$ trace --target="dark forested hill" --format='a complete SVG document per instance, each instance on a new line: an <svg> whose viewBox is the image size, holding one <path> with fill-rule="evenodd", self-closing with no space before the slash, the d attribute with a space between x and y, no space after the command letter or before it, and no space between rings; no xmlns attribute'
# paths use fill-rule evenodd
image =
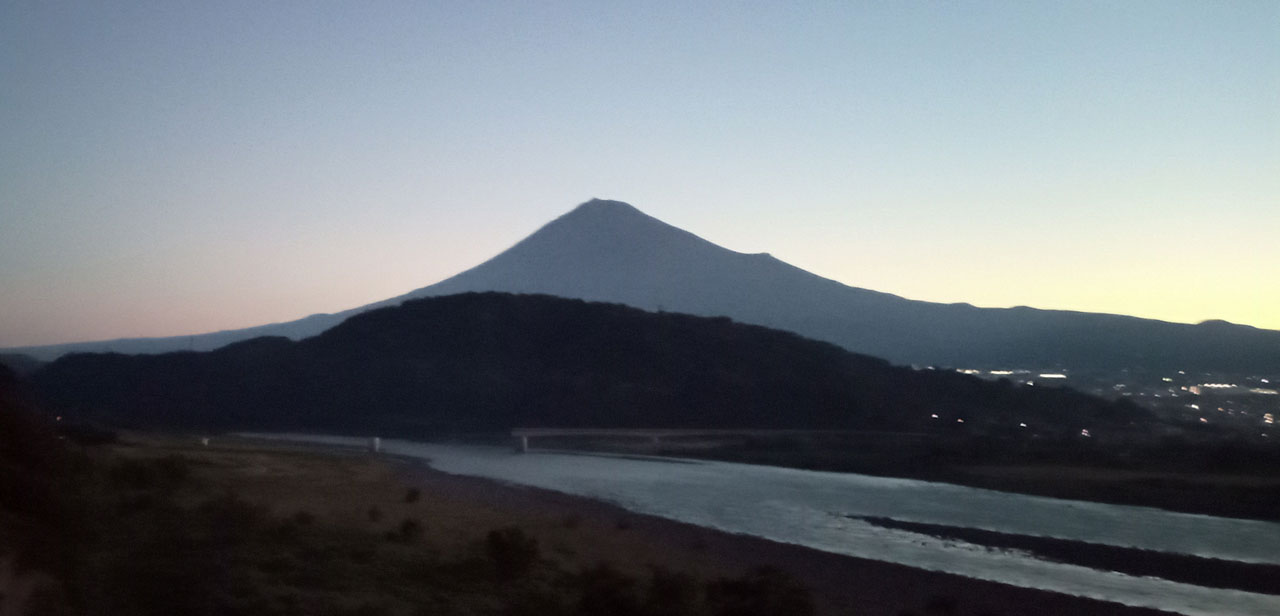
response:
<svg viewBox="0 0 1280 616"><path fill-rule="evenodd" d="M949 371L912 370L789 333L715 318L648 312L624 306L533 295L472 293L418 300L361 314L318 336L296 342L283 338L257 338L205 353L183 352L156 355L80 354L65 356L32 375L39 392L66 414L125 425L203 429L375 430L405 435L504 429L515 426L844 428L916 431L942 428L989 432L1013 431L1023 421L1039 432L1078 432L1081 427L1118 429L1147 418L1136 406L1108 402L1069 391L988 382Z"/></svg>
<svg viewBox="0 0 1280 616"><path fill-rule="evenodd" d="M41 366L43 362L29 356L17 354L0 353L0 365L10 370L18 376L29 374L35 371Z"/></svg>

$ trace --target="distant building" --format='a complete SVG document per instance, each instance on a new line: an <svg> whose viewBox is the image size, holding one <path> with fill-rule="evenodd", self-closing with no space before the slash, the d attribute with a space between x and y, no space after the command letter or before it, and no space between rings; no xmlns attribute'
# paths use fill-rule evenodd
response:
<svg viewBox="0 0 1280 616"><path fill-rule="evenodd" d="M1251 388L1235 384L1227 383L1204 383L1196 385L1192 385L1187 388L1189 392L1196 395L1242 395L1254 393Z"/></svg>

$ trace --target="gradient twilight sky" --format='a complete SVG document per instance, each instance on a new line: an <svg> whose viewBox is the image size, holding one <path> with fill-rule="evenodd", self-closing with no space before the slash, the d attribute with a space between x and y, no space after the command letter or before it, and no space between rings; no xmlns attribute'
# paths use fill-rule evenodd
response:
<svg viewBox="0 0 1280 616"><path fill-rule="evenodd" d="M193 333L257 325L350 308L425 286L480 263L591 196L627 201L652 215L735 251L762 252L843 283L924 300L1110 312L1188 322L1217 318L1280 330L1280 2L1177 1L720 3L498 2L6 2L0 3L0 346Z"/></svg>

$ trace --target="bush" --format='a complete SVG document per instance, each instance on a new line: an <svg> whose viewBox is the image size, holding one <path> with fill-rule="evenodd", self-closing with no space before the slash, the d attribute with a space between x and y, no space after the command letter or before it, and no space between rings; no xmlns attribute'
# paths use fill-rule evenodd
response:
<svg viewBox="0 0 1280 616"><path fill-rule="evenodd" d="M409 541L419 538L423 533L423 529L420 523L416 519L406 518L401 523L398 530L399 534L404 541Z"/></svg>
<svg viewBox="0 0 1280 616"><path fill-rule="evenodd" d="M499 577L503 579L511 579L526 575L539 558L539 547L536 538L529 536L521 529L513 526L488 531L485 541L485 552L494 565Z"/></svg>
<svg viewBox="0 0 1280 616"><path fill-rule="evenodd" d="M405 518L395 530L386 532L386 539L402 543L407 543L415 540L422 536L423 532L422 525L416 520L411 518Z"/></svg>
<svg viewBox="0 0 1280 616"><path fill-rule="evenodd" d="M413 503L417 502L420 498L421 494L419 488L408 488L403 500L406 503Z"/></svg>

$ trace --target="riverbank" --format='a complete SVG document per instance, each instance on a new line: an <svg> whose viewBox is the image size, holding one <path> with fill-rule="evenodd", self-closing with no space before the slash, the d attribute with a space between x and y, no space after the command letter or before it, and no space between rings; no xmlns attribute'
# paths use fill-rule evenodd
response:
<svg viewBox="0 0 1280 616"><path fill-rule="evenodd" d="M141 443L136 451L173 451L190 458L209 482L282 515L307 510L320 522L350 529L369 529L368 508L378 506L383 522L371 525L374 532L388 532L406 518L419 522L423 535L414 543L443 557L473 552L489 528L517 527L536 540L548 565L553 571L578 572L606 563L613 569L635 580L644 580L654 570L675 572L697 580L740 579L763 566L779 570L808 589L818 613L896 616L913 613L988 614L1021 614L1032 607L1043 614L1149 615L1159 612L832 554L632 513L609 504L549 491L442 473L417 462L370 456L351 450L234 439L217 439L210 448L196 447L185 441ZM412 503L397 501L414 489L418 495Z"/></svg>

